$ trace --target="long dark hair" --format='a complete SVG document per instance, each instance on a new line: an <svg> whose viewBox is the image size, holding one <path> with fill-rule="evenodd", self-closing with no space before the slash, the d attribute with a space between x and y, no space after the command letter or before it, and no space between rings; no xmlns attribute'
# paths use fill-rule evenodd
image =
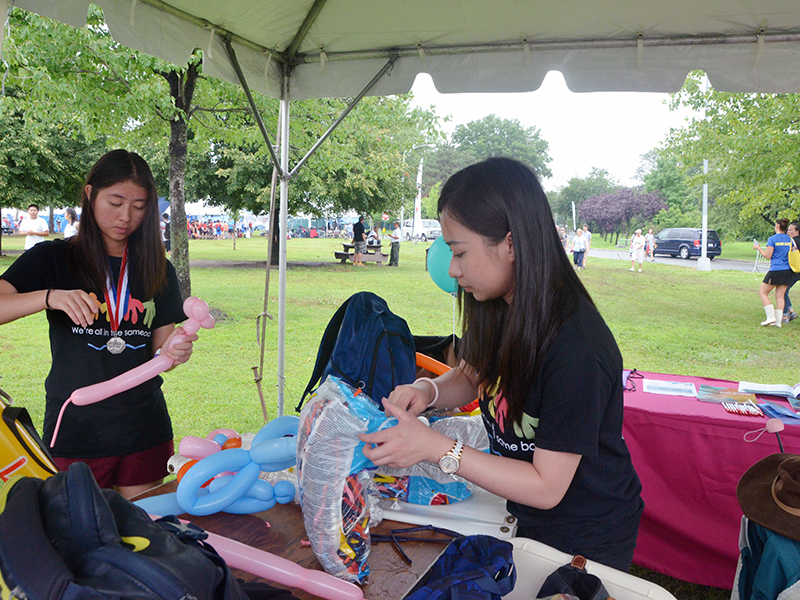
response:
<svg viewBox="0 0 800 600"><path fill-rule="evenodd" d="M81 194L81 225L76 236L69 239L68 256L71 272L82 285L93 290L105 289L106 275L111 272L103 236L95 218L94 205L98 192L115 184L130 181L143 188L147 193L144 219L138 229L131 234L128 240L128 260L131 276L140 282L147 299L151 299L167 284L167 263L160 231L160 217L154 178L147 162L140 155L119 148L107 153L98 160L88 173ZM91 185L91 197L86 195L86 185Z"/></svg>
<svg viewBox="0 0 800 600"><path fill-rule="evenodd" d="M460 349L462 358L475 369L479 385L485 390L493 390L500 386L508 402L509 417L516 422L521 421L524 406L544 356L564 322L575 308L580 294L591 302L591 298L570 264L558 235L547 199L533 171L518 161L506 158L491 158L466 168L452 176L442 188L437 211L485 238L490 244L497 245L511 232L515 261L515 288L510 306L501 298L480 302L460 288L458 294L464 335Z"/></svg>

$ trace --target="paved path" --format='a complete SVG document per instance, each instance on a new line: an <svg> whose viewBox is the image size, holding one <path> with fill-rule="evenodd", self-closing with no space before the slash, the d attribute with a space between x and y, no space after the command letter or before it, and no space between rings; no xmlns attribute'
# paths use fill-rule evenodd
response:
<svg viewBox="0 0 800 600"><path fill-rule="evenodd" d="M756 260L749 261L726 259L718 257L710 261L711 270L725 270L752 271ZM589 254L590 258L589 265L591 264L591 258L600 258L620 260L630 264L630 255L627 249L614 250L608 249L591 249ZM697 269L697 259L693 258L688 259L673 258L661 255L655 256L655 264L665 264L675 266L685 267ZM759 272L764 273L768 270L768 264L759 268ZM651 263L645 263L645 268Z"/></svg>

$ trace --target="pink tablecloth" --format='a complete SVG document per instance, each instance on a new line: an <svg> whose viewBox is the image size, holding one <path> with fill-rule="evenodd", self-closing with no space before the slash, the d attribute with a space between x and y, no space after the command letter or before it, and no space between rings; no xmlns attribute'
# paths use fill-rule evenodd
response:
<svg viewBox="0 0 800 600"><path fill-rule="evenodd" d="M637 565L689 582L729 589L733 583L738 556L738 535L742 513L736 498L736 485L742 474L761 458L780 451L775 435L766 433L753 443L744 442L743 436L747 432L764 427L765 419L730 414L719 404L699 401L695 398L644 393L642 379L635 379L636 391L625 391L624 434L637 472L642 482L645 505L634 560ZM698 389L701 384L737 388L738 382L642 372L646 379L693 382ZM800 454L800 426L788 426L780 435L786 452ZM772 397L767 398L788 407L788 402Z"/></svg>

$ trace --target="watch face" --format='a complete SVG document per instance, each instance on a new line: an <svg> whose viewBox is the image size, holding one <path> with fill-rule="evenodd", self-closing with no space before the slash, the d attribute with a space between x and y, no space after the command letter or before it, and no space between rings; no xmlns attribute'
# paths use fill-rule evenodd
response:
<svg viewBox="0 0 800 600"><path fill-rule="evenodd" d="M450 455L445 455L440 459L439 464L441 470L446 473L451 474L456 472L460 466L460 462L454 457Z"/></svg>

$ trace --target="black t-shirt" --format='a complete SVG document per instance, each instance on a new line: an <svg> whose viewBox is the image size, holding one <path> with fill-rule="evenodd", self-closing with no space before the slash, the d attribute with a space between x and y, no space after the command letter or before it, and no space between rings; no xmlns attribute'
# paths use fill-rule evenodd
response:
<svg viewBox="0 0 800 600"><path fill-rule="evenodd" d="M58 414L63 404L76 389L108 380L148 361L153 357L152 332L160 327L185 320L177 277L173 266L168 262L168 286L153 299L146 299L135 273L130 269L129 299L118 332L125 343L125 348L120 354L111 354L106 343L113 337L105 306L104 290L85 290L96 297L101 307L95 322L88 328L77 327L63 311L47 310L52 361L51 370L45 382L46 402L44 425L44 439L49 445ZM55 447L50 450L54 456L69 458L95 458L128 454L150 448L172 438L172 428L161 388L162 378L157 376L132 389L99 402L84 406L69 406L65 409ZM70 272L66 255L67 240L41 242L21 255L1 276L21 293L45 289L80 289ZM115 276L119 273L121 259L109 257Z"/></svg>
<svg viewBox="0 0 800 600"><path fill-rule="evenodd" d="M361 242L365 241L363 233L364 235L365 230L362 222L356 222L353 226L353 242Z"/></svg>
<svg viewBox="0 0 800 600"><path fill-rule="evenodd" d="M611 545L621 540L634 544L643 503L640 497L641 486L622 435L623 405L622 358L612 334L596 309L582 296L577 307L565 323L546 355L527 401L521 425L507 422L505 400L500 393L494 399L484 396L480 402L482 416L490 438L490 451L495 454L531 462L535 446L557 452L580 454L581 459L572 483L561 502L549 511L509 501L508 510L519 519L519 535L533 538L570 554L581 553L591 558L590 549Z"/></svg>

